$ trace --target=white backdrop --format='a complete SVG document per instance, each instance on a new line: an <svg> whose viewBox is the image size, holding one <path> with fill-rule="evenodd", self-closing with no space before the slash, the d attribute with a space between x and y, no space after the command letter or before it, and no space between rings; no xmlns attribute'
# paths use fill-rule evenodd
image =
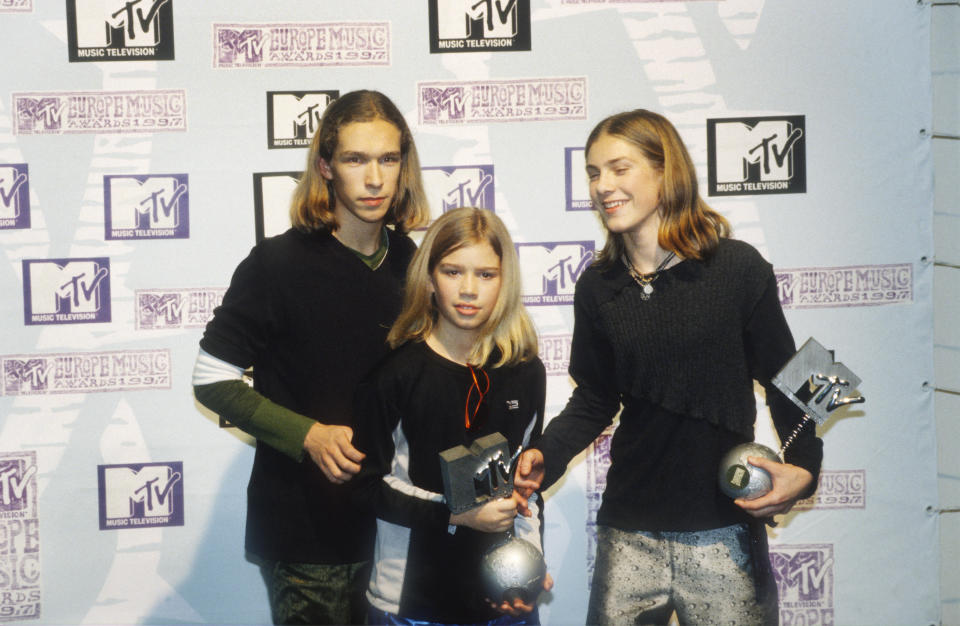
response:
<svg viewBox="0 0 960 626"><path fill-rule="evenodd" d="M88 0L0 0L0 46L8 60L0 71L0 304L4 321L0 334L0 623L265 623L269 618L263 585L242 550L245 488L252 456L251 442L194 403L189 378L203 324L259 232L282 229L286 197L306 155L301 140L329 98L357 88L381 89L401 107L415 133L435 214L465 202L491 207L507 222L519 246L527 302L536 322L548 371L548 417L561 409L571 388L565 373L572 322L572 284L603 240L598 221L585 207L581 147L592 125L608 114L639 106L659 111L675 122L692 152L707 200L774 264L781 282L781 298L798 344L813 335L862 378L867 404L837 414L819 430L825 441L824 474L818 494L769 532L785 624L935 624L938 620L935 438L932 409L930 71L928 5L914 0L641 2L626 0L442 0L434 54L427 3L341 2L216 2ZM547 496L546 555L557 586L540 610L546 624L583 623L591 562L592 517L603 479L603 454L589 454ZM761 419L758 437L770 440L770 426Z"/></svg>

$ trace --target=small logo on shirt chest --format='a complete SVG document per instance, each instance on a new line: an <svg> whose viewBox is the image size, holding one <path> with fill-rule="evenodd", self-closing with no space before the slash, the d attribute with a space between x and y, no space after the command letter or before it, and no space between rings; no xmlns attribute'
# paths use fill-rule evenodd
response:
<svg viewBox="0 0 960 626"><path fill-rule="evenodd" d="M508 410L518 410L519 408L519 401L517 400L507 400L506 402L506 406Z"/></svg>

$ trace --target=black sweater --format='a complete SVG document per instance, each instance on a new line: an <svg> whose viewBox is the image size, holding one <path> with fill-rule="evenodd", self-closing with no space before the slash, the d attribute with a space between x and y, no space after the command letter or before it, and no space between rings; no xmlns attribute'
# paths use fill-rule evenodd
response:
<svg viewBox="0 0 960 626"><path fill-rule="evenodd" d="M620 423L611 443L611 465L597 522L625 530L699 530L750 521L750 517L719 490L717 477L720 459L733 445L752 440L756 409L753 380L763 385L779 437L783 440L799 422L802 413L769 382L796 350L779 302L773 269L749 244L723 238L714 256L703 262L686 260L658 275L650 300L641 300L640 289L619 262L605 270L593 265L577 281L575 296L575 324L569 373L578 385L563 412L551 421L538 445L546 460L545 488L560 478L570 459L595 439L623 405ZM815 486L822 456L822 443L809 425L786 452L787 461L812 472Z"/></svg>
<svg viewBox="0 0 960 626"><path fill-rule="evenodd" d="M442 496L444 492L439 452L458 445L468 446L478 438L498 431L507 439L511 452L537 438L542 428L545 393L545 369L538 357L518 365L486 369L490 383L489 392L469 430L465 428L464 410L472 380L469 369L435 354L424 342L412 342L397 349L358 391L354 445L367 454L359 474L353 480L358 498L378 516L377 547L368 597L378 609L404 617L443 623L474 623L487 621L500 615L484 603L477 580L481 556L488 547L504 539L504 533L483 533L464 526L448 529L450 511ZM540 547L539 524L531 526L525 518L517 518L518 534Z"/></svg>
<svg viewBox="0 0 960 626"><path fill-rule="evenodd" d="M258 244L237 268L222 303L207 326L200 346L211 355L240 367L254 366L255 389L277 404L326 424L353 425L352 399L357 384L387 352L386 332L399 312L406 269L416 247L409 238L389 231L389 250L383 264L375 271L327 232L303 233L293 229ZM251 554L271 560L316 563L347 563L370 559L375 528L373 517L357 510L348 500L348 485L332 485L310 458L298 462L259 440L248 489L246 547Z"/></svg>

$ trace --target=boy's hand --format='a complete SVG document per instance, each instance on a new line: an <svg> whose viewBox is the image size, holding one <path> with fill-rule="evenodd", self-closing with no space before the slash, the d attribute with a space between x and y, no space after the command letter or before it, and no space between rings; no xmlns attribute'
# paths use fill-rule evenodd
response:
<svg viewBox="0 0 960 626"><path fill-rule="evenodd" d="M513 497L517 504L520 513L529 518L532 514L527 507L527 499L541 487L545 472L543 453L535 449L530 449L523 452L519 458L514 478L514 488Z"/></svg>
<svg viewBox="0 0 960 626"><path fill-rule="evenodd" d="M511 604L505 600L498 605L488 600L490 606L503 613L509 614L514 617L519 617L533 611L537 603L537 598L533 598L529 604L525 603L519 598L515 598ZM553 586L553 579L548 572L543 580L543 591L550 591Z"/></svg>
<svg viewBox="0 0 960 626"><path fill-rule="evenodd" d="M482 532L492 533L497 532L504 532L512 529L514 519L517 513L517 504L512 498L500 498L491 500L480 506L458 514L451 514L449 523L453 525L466 526Z"/></svg>
<svg viewBox="0 0 960 626"><path fill-rule="evenodd" d="M353 432L350 427L339 425L328 425L316 423L311 426L304 440L303 447L331 483L342 484L350 480L360 469L360 462L365 458L365 454L356 449L351 442Z"/></svg>
<svg viewBox="0 0 960 626"><path fill-rule="evenodd" d="M775 515L787 513L814 479L808 470L791 464L781 463L760 457L751 456L746 459L751 465L765 470L770 474L773 484L771 491L760 497L750 500L738 498L734 502L752 516L759 518L771 518Z"/></svg>

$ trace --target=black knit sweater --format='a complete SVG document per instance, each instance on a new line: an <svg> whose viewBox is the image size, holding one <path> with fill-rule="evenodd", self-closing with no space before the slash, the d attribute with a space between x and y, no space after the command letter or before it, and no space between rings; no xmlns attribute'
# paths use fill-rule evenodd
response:
<svg viewBox="0 0 960 626"><path fill-rule="evenodd" d="M686 260L658 275L650 300L641 300L640 289L619 262L605 270L593 265L578 280L575 296L575 324L569 373L578 385L563 412L551 421L538 445L546 460L546 487L559 479L570 459L593 441L612 420L622 403L623 411L611 445L611 463L598 522L626 530L701 530L747 521L751 518L718 489L717 478L720 459L733 445L752 440L756 409L753 380L763 385L779 437L786 438L802 417L792 403L769 383L771 378L795 352L795 345L779 303L772 267L750 245L723 238L715 254L705 262ZM809 425L786 452L787 461L811 471L816 482L822 456L822 444Z"/></svg>

